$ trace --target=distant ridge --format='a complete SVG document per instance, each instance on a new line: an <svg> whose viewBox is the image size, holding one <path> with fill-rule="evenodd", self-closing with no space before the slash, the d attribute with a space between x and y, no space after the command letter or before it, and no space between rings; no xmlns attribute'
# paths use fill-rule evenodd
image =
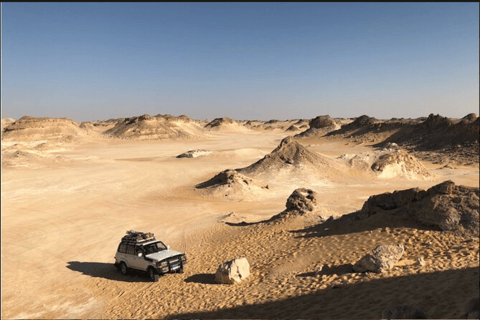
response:
<svg viewBox="0 0 480 320"><path fill-rule="evenodd" d="M151 116L147 114L137 117L126 118L122 121L118 121L113 128L105 131L104 134L112 137L143 140L168 139L182 139L195 138L203 135L204 131L201 125L196 121L192 120L186 116L175 117L170 115L163 115Z"/></svg>

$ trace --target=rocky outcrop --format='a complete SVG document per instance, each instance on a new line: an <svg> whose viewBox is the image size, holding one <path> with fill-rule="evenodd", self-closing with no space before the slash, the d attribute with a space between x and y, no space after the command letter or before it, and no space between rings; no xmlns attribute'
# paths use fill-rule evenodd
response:
<svg viewBox="0 0 480 320"><path fill-rule="evenodd" d="M317 204L318 194L314 191L309 189L303 188L298 188L292 193L287 200L286 205L286 211L292 212L293 211L297 212L302 213L310 212L314 210Z"/></svg>
<svg viewBox="0 0 480 320"><path fill-rule="evenodd" d="M210 154L212 153L212 151L199 149L197 150L190 150L177 156L176 158L193 158Z"/></svg>
<svg viewBox="0 0 480 320"><path fill-rule="evenodd" d="M455 185L453 181L446 181L436 185L425 191L416 188L398 191L372 196L366 201L359 215L365 217L372 215L380 211L402 211L421 224L438 227L442 230L467 230L478 235L479 223L479 188Z"/></svg>
<svg viewBox="0 0 480 320"><path fill-rule="evenodd" d="M77 141L86 135L86 131L82 128L75 121L65 118L40 118L28 116L25 116L3 128L2 139L7 140L27 141L42 140L48 140L68 142L73 141Z"/></svg>
<svg viewBox="0 0 480 320"><path fill-rule="evenodd" d="M247 278L250 274L250 266L246 258L237 258L226 262L220 265L217 270L215 276L215 282L223 284L233 284L238 283L242 281Z"/></svg>
<svg viewBox="0 0 480 320"><path fill-rule="evenodd" d="M426 179L432 178L433 176L417 158L403 150L397 150L380 156L372 165L371 168L380 178L390 178L398 176L404 176L411 180Z"/></svg>
<svg viewBox="0 0 480 320"><path fill-rule="evenodd" d="M289 136L281 141L277 148L263 158L251 165L237 170L239 172L250 175L257 175L277 173L282 170L298 170L321 169L324 174L332 173L337 171L336 166L331 163L330 159L308 150L302 145L295 141L293 137Z"/></svg>
<svg viewBox="0 0 480 320"><path fill-rule="evenodd" d="M221 118L216 118L210 122L206 125L205 124L205 128L213 128L236 123L238 122L228 117L223 117Z"/></svg>
<svg viewBox="0 0 480 320"><path fill-rule="evenodd" d="M369 254L368 254L361 259L352 267L355 272L365 272L369 271L379 273L392 268L401 258L404 252L404 248L403 245L379 245Z"/></svg>
<svg viewBox="0 0 480 320"><path fill-rule="evenodd" d="M204 194L209 196L226 198L233 200L242 200L251 197L258 196L263 191L267 191L269 188L267 184L263 184L236 171L231 169L224 170L210 179L195 186L195 190L200 194Z"/></svg>
<svg viewBox="0 0 480 320"><path fill-rule="evenodd" d="M142 115L142 116L127 118L117 122L114 127L102 132L106 135L110 137L125 139L150 140L165 139L179 139L194 138L203 136L204 130L198 121L192 120L185 116L174 117L170 115L161 115L151 116L147 114Z"/></svg>
<svg viewBox="0 0 480 320"><path fill-rule="evenodd" d="M338 129L340 127L335 120L328 115L319 116L309 121L309 128L305 131L295 136L295 138L307 137L314 136L322 136L331 131Z"/></svg>

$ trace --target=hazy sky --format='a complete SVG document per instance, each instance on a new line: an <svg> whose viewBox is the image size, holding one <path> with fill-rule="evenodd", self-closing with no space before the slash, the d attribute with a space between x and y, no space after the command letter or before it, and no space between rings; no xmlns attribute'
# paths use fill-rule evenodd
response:
<svg viewBox="0 0 480 320"><path fill-rule="evenodd" d="M431 113L452 117L460 117L479 110L479 3L189 3L2 3L2 118L18 118L25 115L44 117L65 117L78 121L161 114L184 115L198 119L209 119L226 116L238 119L281 119L310 118L326 114L336 117L355 117L365 114L379 118L426 116Z"/></svg>

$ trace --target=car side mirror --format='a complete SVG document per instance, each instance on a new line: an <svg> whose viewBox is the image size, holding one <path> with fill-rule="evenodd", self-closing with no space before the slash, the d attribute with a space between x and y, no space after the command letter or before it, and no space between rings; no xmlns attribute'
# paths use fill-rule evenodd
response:
<svg viewBox="0 0 480 320"><path fill-rule="evenodd" d="M140 252L136 255L139 257L142 257L142 252Z"/></svg>
<svg viewBox="0 0 480 320"><path fill-rule="evenodd" d="M166 246L167 248L168 251L170 247L169 245Z"/></svg>

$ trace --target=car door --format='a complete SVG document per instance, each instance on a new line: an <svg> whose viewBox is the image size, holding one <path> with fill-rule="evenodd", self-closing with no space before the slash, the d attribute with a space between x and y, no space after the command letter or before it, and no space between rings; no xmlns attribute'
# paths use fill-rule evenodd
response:
<svg viewBox="0 0 480 320"><path fill-rule="evenodd" d="M135 245L132 244L128 244L126 250L127 248L125 256L128 268L137 269L137 263L135 253Z"/></svg>
<svg viewBox="0 0 480 320"><path fill-rule="evenodd" d="M136 253L135 255L137 267L139 270L146 271L149 265L149 261L146 260L145 257L146 252L145 251L143 247L139 246L137 246L136 249ZM138 257L138 253L141 253L141 257Z"/></svg>
<svg viewBox="0 0 480 320"><path fill-rule="evenodd" d="M144 252L142 247L140 246L135 246L134 250L134 254L131 257L131 259L133 267L134 268L138 270L146 271L147 267L147 262L144 257ZM141 257L138 256L139 253L141 253Z"/></svg>

